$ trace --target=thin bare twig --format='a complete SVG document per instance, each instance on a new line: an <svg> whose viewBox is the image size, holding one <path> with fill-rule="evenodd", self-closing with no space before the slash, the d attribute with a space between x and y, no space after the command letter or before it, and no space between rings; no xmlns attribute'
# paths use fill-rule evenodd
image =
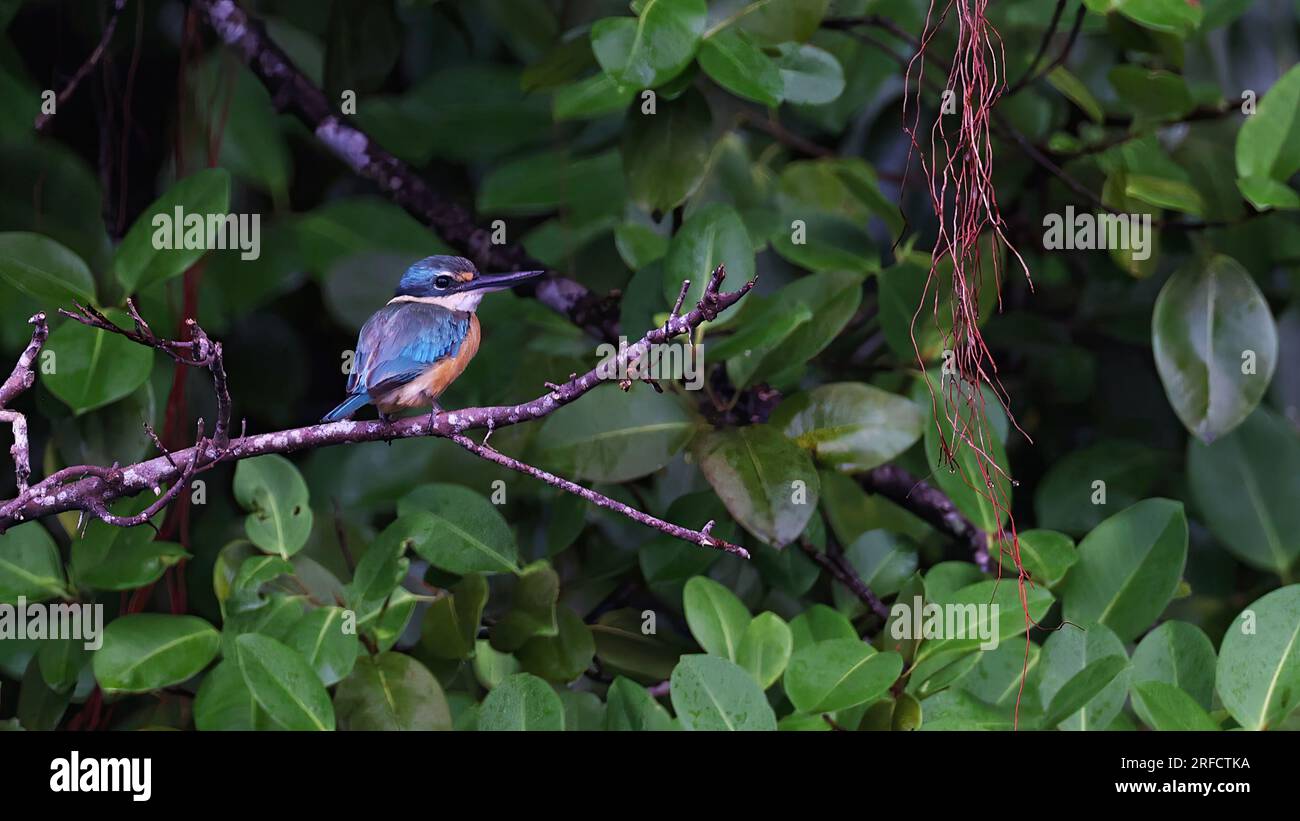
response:
<svg viewBox="0 0 1300 821"><path fill-rule="evenodd" d="M100 41L87 60L74 74L67 84L58 94L55 99L55 110L48 113L43 111L38 114L34 122L34 128L39 133L46 129L60 107L71 97L81 82L100 61L112 38L121 12L125 6L126 0L114 0Z"/></svg>

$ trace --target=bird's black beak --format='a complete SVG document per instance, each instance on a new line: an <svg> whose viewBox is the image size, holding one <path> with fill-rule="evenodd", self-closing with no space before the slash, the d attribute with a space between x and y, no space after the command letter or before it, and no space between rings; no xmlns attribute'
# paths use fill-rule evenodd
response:
<svg viewBox="0 0 1300 821"><path fill-rule="evenodd" d="M507 289L523 282L537 278L544 274L545 270L536 270L496 274L483 274L476 279L464 285L461 290L481 290L489 292Z"/></svg>

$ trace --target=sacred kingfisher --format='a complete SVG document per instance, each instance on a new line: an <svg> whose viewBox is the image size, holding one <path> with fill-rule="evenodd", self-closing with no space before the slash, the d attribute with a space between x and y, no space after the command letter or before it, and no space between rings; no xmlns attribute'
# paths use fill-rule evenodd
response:
<svg viewBox="0 0 1300 821"><path fill-rule="evenodd" d="M403 274L393 299L371 316L360 331L353 366L346 385L348 398L322 419L327 423L349 418L365 404L374 404L385 419L399 410L417 408L437 408L437 399L465 369L478 350L481 336L480 324L475 312L484 294L506 288L543 274L544 270L482 275L471 261L458 256L430 256L415 263Z"/></svg>

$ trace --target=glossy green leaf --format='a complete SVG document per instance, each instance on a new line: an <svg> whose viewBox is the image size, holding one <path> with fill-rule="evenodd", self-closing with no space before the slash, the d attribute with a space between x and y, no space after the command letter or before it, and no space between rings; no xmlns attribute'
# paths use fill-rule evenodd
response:
<svg viewBox="0 0 1300 821"><path fill-rule="evenodd" d="M1073 540L1064 534L1053 531L1035 529L1018 533L1018 537L1021 561L1035 583L1053 587L1064 577L1066 573L1079 559Z"/></svg>
<svg viewBox="0 0 1300 821"><path fill-rule="evenodd" d="M1045 715L1043 727L1080 730L1105 728L1122 708L1127 693L1129 677L1127 655L1119 638L1103 625L1089 622L1078 626L1067 625L1051 634L1044 645L1040 664L1042 672L1039 692Z"/></svg>
<svg viewBox="0 0 1300 821"><path fill-rule="evenodd" d="M252 542L263 551L278 553L282 558L287 558L302 549L311 531L313 516L306 485L296 467L287 459L277 453L239 461L236 467L233 488L236 501L250 513L245 520L245 531Z"/></svg>
<svg viewBox="0 0 1300 821"><path fill-rule="evenodd" d="M1215 683L1216 654L1212 643L1200 628L1187 622L1167 621L1145 635L1139 643L1132 656L1132 680L1135 685L1142 682L1157 681L1172 685L1186 693L1207 710L1211 708ZM1139 708L1139 717L1146 719Z"/></svg>
<svg viewBox="0 0 1300 821"><path fill-rule="evenodd" d="M739 213L733 207L719 203L711 203L693 211L673 237L666 257L663 281L663 295L670 307L675 301L685 280L692 282L684 304L692 305L698 302L711 275L718 265L725 265L727 276L725 290L732 290L755 275L754 246ZM742 301L719 315L723 319L733 315Z"/></svg>
<svg viewBox="0 0 1300 821"><path fill-rule="evenodd" d="M563 730L565 726L563 704L551 686L539 678L527 673L519 673L507 677L485 697L479 710L478 729L485 731L526 731L530 730L549 731Z"/></svg>
<svg viewBox="0 0 1300 821"><path fill-rule="evenodd" d="M885 694L901 672L903 665L901 657L894 652L880 653L861 640L842 639L819 642L796 652L791 658L784 677L784 685L787 695L798 710L809 713L832 712L868 702Z"/></svg>
<svg viewBox="0 0 1300 821"><path fill-rule="evenodd" d="M676 207L692 194L703 180L712 146L710 110L703 96L693 90L674 100L659 102L653 114L644 114L637 110L630 114L621 151L623 168L632 200L648 211L666 212Z"/></svg>
<svg viewBox="0 0 1300 821"><path fill-rule="evenodd" d="M27 522L11 528L0 536L0 602L14 604L20 596L32 601L42 601L50 598L70 596L65 577L63 564L56 543L39 522Z"/></svg>
<svg viewBox="0 0 1300 821"><path fill-rule="evenodd" d="M435 484L418 487L398 502L399 516L421 513L432 515L433 537L413 543L414 550L423 558L442 570L459 574L475 572L488 574L517 571L517 548L513 532L496 506L480 494L461 485Z"/></svg>
<svg viewBox="0 0 1300 821"><path fill-rule="evenodd" d="M1285 576L1300 554L1300 506L1295 504L1294 481L1300 473L1300 437L1291 425L1266 407L1258 407L1237 429L1208 445L1195 440L1189 441L1187 455L1188 480L1198 509L1210 529L1226 549L1251 566Z"/></svg>
<svg viewBox="0 0 1300 821"><path fill-rule="evenodd" d="M707 652L734 661L738 661L738 653L744 636L751 622L751 614L735 594L715 581L704 576L695 576L686 583L684 594L684 607L686 619L692 634L701 647Z"/></svg>
<svg viewBox="0 0 1300 821"><path fill-rule="evenodd" d="M340 730L402 730L419 731L450 730L452 725L451 712L439 681L421 664L410 656L394 652L386 652L374 657L364 656L357 660L355 669L339 685L334 697L334 707Z"/></svg>
<svg viewBox="0 0 1300 821"><path fill-rule="evenodd" d="M1064 602L1064 618L1076 623L1098 621L1111 629L1123 640L1131 640L1152 624L1173 598L1186 563L1188 538L1187 521L1181 504L1167 499L1149 499L1132 506L1106 520L1089 534L1078 546L1079 560L1070 570L1061 589Z"/></svg>
<svg viewBox="0 0 1300 821"><path fill-rule="evenodd" d="M48 371L42 368L42 381L53 394L79 414L103 407L130 395L148 379L153 367L154 358L150 350L122 336L69 321L50 333L43 355L51 357L52 369ZM108 310L105 315L120 326L131 327L122 311Z"/></svg>
<svg viewBox="0 0 1300 821"><path fill-rule="evenodd" d="M737 651L735 661L749 672L764 690L770 688L781 676L785 670L793 650L793 638L789 627L783 619L771 612L763 612L751 620L742 635Z"/></svg>
<svg viewBox="0 0 1300 821"><path fill-rule="evenodd" d="M604 729L611 731L636 731L643 730L660 731L676 729L673 720L666 710L653 698L645 688L625 677L619 675L610 686L607 695L606 723Z"/></svg>
<svg viewBox="0 0 1300 821"><path fill-rule="evenodd" d="M357 635L345 631L346 611L339 607L316 608L302 618L289 632L285 638L285 644L300 653L307 662L316 672L325 686L332 686L347 677L352 671L361 647Z"/></svg>
<svg viewBox="0 0 1300 821"><path fill-rule="evenodd" d="M735 520L751 533L769 545L780 548L797 538L816 509L819 481L808 454L770 425L754 425L736 429L713 431L698 437L694 452L700 468Z"/></svg>
<svg viewBox="0 0 1300 821"><path fill-rule="evenodd" d="M59 307L70 307L73 301L89 304L95 301L95 285L90 271L86 264L76 253L50 238L39 234L19 231L0 232L0 280L6 283L39 301L47 312L51 313Z"/></svg>
<svg viewBox="0 0 1300 821"><path fill-rule="evenodd" d="M235 657L246 685L256 702L276 724L287 730L333 730L335 726L335 711L328 694L318 675L301 653L266 635L246 633L234 641Z"/></svg>
<svg viewBox="0 0 1300 821"><path fill-rule="evenodd" d="M597 388L587 400L566 406L548 416L533 443L544 463L566 477L622 483L657 471L686 446L699 425L672 392L656 393L647 385L635 385L626 393L611 383Z"/></svg>
<svg viewBox="0 0 1300 821"><path fill-rule="evenodd" d="M1300 585L1290 585L1269 593L1252 603L1235 618L1224 635L1219 654L1216 688L1223 705L1243 728L1258 730L1275 727L1300 704Z"/></svg>
<svg viewBox="0 0 1300 821"><path fill-rule="evenodd" d="M683 657L671 674L670 692L673 708L684 729L707 731L747 731L776 729L775 715L762 690L749 673L732 662L720 657L709 655L689 655Z"/></svg>
<svg viewBox="0 0 1300 821"><path fill-rule="evenodd" d="M786 43L778 47L780 55L777 64L783 84L783 98L790 103L817 104L829 103L839 97L845 86L843 69L833 55L815 46L806 44L800 45Z"/></svg>
<svg viewBox="0 0 1300 821"><path fill-rule="evenodd" d="M605 72L621 84L649 89L669 81L689 65L695 54L706 23L707 8L704 0L647 0L642 5L638 18L617 17L598 20L591 28L592 50Z"/></svg>
<svg viewBox="0 0 1300 821"><path fill-rule="evenodd" d="M719 85L740 97L771 107L779 105L784 93L784 81L776 64L742 31L727 29L705 40L699 52L700 67Z"/></svg>
<svg viewBox="0 0 1300 821"><path fill-rule="evenodd" d="M861 472L892 460L921 438L923 414L915 404L904 398L864 383L831 383L797 395L782 402L771 421L799 445L811 451L818 461L845 472Z"/></svg>
<svg viewBox="0 0 1300 821"><path fill-rule="evenodd" d="M1300 105L1300 65L1287 71L1258 101L1255 112L1243 122L1236 138L1235 151L1237 175L1243 180L1258 179L1285 183L1300 167L1300 123L1295 114Z"/></svg>
<svg viewBox="0 0 1300 821"><path fill-rule="evenodd" d="M102 646L95 652L93 660L94 675L102 689L111 693L138 693L157 690L183 682L200 672L214 659L220 647L220 636L208 622L193 616L150 614L135 614L120 617L109 623L104 630Z"/></svg>
<svg viewBox="0 0 1300 821"><path fill-rule="evenodd" d="M197 692L193 707L195 727L201 731L240 730L268 730L277 727L257 703L244 680L237 662L231 659L225 659L215 666L204 678Z"/></svg>
<svg viewBox="0 0 1300 821"><path fill-rule="evenodd" d="M537 634L529 638L515 653L523 670L552 682L563 683L571 682L580 677L591 667L595 651L595 642L591 631L579 616L567 607L559 607L556 613L556 629L554 635Z"/></svg>
<svg viewBox="0 0 1300 821"><path fill-rule="evenodd" d="M1151 729L1180 731L1201 730L1218 730L1218 725L1199 703L1184 691L1170 684L1160 681L1147 681L1134 684L1132 690L1134 708Z"/></svg>
<svg viewBox="0 0 1300 821"><path fill-rule="evenodd" d="M1157 368L1172 406L1186 428L1207 444L1233 429L1247 417L1264 395L1277 363L1277 330L1265 299L1248 272L1232 259L1219 255L1204 263L1196 262L1175 273L1160 292L1152 317L1152 338Z"/></svg>

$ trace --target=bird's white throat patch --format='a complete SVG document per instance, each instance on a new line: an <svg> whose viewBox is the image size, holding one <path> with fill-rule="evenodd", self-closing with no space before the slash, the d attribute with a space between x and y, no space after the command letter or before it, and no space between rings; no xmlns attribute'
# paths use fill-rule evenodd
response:
<svg viewBox="0 0 1300 821"><path fill-rule="evenodd" d="M483 290L467 292L435 297L419 297L407 295L396 296L387 303L412 302L434 305L453 311L466 312L474 312L478 306L484 294Z"/></svg>

